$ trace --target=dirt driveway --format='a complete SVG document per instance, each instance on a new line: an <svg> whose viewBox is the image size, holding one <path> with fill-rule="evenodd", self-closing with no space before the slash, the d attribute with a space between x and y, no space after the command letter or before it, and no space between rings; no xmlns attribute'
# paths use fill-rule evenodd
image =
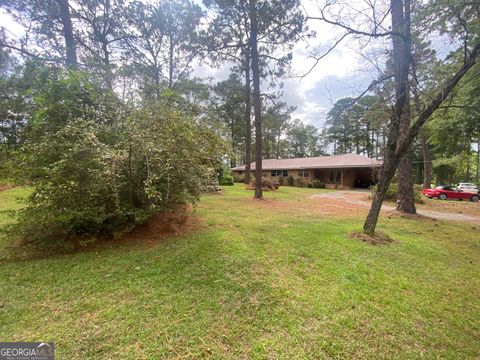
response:
<svg viewBox="0 0 480 360"><path fill-rule="evenodd" d="M480 203L475 203L454 201L426 200L425 204L417 204L417 213L421 215L433 218L467 223L472 224L480 225ZM369 197L369 191L363 190L339 190L329 193L312 195L309 199L327 203L331 206L335 205L341 208L345 206L345 203L356 206L360 209L368 209L372 203ZM395 204L391 202L386 202L382 207L382 211L391 211L395 210Z"/></svg>

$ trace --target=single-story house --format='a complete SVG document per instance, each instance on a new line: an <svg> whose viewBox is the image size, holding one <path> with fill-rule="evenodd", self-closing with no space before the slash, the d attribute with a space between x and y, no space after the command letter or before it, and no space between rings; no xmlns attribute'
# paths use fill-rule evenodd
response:
<svg viewBox="0 0 480 360"><path fill-rule="evenodd" d="M264 159L262 162L262 175L265 177L278 180L283 177L303 178L306 183L317 181L325 184L327 188L341 188L345 189L357 187L367 187L376 183L377 177L377 171L382 163L380 161L356 154L346 154L342 155L302 158L280 159ZM245 165L243 165L232 168L233 175L236 177L244 176L245 170ZM253 177L256 163L252 162L251 167Z"/></svg>

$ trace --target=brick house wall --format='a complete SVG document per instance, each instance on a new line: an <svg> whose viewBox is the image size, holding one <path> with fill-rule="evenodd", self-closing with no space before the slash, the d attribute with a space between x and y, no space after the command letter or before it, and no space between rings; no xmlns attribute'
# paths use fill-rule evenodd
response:
<svg viewBox="0 0 480 360"><path fill-rule="evenodd" d="M319 181L325 184L327 188L349 189L354 187L355 183L357 169L347 168L345 169L307 169L303 170L291 169L287 170L288 176L292 176L294 178L301 178L299 172L308 172L308 177L302 177L307 182ZM279 180L279 176L272 176L272 170L266 170L262 172L262 176L271 179ZM244 171L233 170L233 174L236 176L240 175L240 176L244 175ZM285 178L282 185L288 185ZM255 174L252 171L252 176Z"/></svg>

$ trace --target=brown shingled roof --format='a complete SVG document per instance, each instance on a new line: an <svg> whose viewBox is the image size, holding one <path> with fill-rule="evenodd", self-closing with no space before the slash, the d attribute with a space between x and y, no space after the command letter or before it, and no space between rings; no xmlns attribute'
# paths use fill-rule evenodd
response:
<svg viewBox="0 0 480 360"><path fill-rule="evenodd" d="M302 158L280 159L264 159L262 162L262 166L263 170L278 170L301 169L326 168L354 168L361 167L368 168L381 166L381 161L380 161L356 154L345 154L343 155ZM240 165L231 169L239 171L245 170L245 165ZM251 162L251 170L255 169L255 163Z"/></svg>

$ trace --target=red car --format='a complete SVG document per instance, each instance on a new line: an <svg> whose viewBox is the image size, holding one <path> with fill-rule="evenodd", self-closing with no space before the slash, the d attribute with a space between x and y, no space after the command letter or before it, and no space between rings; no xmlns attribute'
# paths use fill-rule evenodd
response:
<svg viewBox="0 0 480 360"><path fill-rule="evenodd" d="M449 199L462 200L469 200L476 203L479 199L479 195L476 193L467 191L463 191L459 189L448 186L442 185L444 186L439 186L434 189L424 189L422 192L424 195L430 198L437 198L443 200Z"/></svg>

